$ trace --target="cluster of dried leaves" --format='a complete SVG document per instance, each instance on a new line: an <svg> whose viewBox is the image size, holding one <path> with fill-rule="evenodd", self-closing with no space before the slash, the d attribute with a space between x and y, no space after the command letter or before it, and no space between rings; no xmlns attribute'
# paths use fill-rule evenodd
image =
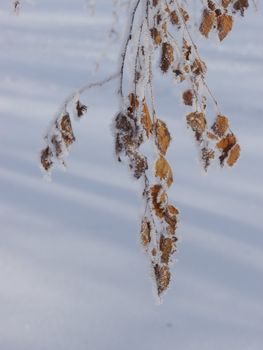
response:
<svg viewBox="0 0 263 350"><path fill-rule="evenodd" d="M186 123L193 133L200 152L200 156L204 169L207 170L212 161L217 159L221 166L233 166L239 157L240 149L236 137L230 128L228 118L220 113L217 103L205 81L206 65L200 56L191 35L190 26L194 21L190 14L187 1L171 0L137 0L130 19L130 30L126 39L119 72L121 105L114 121L115 149L119 162L126 161L134 178L142 180L143 186L144 212L141 223L141 242L149 257L157 292L160 297L170 285L171 275L171 267L176 249L177 235L178 210L168 200L168 190L173 182L173 171L167 159L167 152L171 142L171 136L165 121L157 117L154 102L152 61L158 57L160 70L165 74L170 74L176 82L189 85L182 95L183 103L192 110L186 115ZM247 0L223 0L213 1L203 1L204 5L199 28L200 33L207 38L213 30L221 41L226 38L233 26L233 16L238 13L243 15L249 4ZM57 118L46 138L47 144L41 154L41 164L46 171L50 170L55 158L64 163L65 150L75 141L69 113L66 111ZM129 91L124 94L123 85L127 55L130 62L134 62L134 70L131 77L128 72ZM210 123L208 119L207 105L209 101L215 105L217 112ZM154 161L144 151L143 144L151 144L155 154ZM87 109L78 100L74 108L80 118ZM139 11L142 15L136 17Z"/></svg>

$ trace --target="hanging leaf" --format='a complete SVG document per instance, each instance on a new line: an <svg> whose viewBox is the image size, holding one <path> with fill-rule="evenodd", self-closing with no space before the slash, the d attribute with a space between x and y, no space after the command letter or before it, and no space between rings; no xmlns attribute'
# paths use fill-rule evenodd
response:
<svg viewBox="0 0 263 350"><path fill-rule="evenodd" d="M167 201L167 195L162 186L160 185L155 185L150 188L150 192L152 201L153 208L155 213L157 217L162 218L164 218L165 214L166 207Z"/></svg>
<svg viewBox="0 0 263 350"><path fill-rule="evenodd" d="M146 249L147 245L151 242L151 224L148 218L144 217L141 224L141 240L142 244Z"/></svg>
<svg viewBox="0 0 263 350"><path fill-rule="evenodd" d="M174 59L173 47L170 43L166 42L165 41L162 45L162 53L160 67L163 72L167 72L172 63L173 63Z"/></svg>
<svg viewBox="0 0 263 350"><path fill-rule="evenodd" d="M66 114L62 116L59 122L59 126L61 133L62 138L66 146L67 147L71 145L75 140L75 135L74 137L73 130L71 124L70 117L68 113L66 113Z"/></svg>
<svg viewBox="0 0 263 350"><path fill-rule="evenodd" d="M165 123L159 119L158 118L155 124L156 138L156 144L161 154L164 155L166 154L168 148L171 141L171 137L167 127Z"/></svg>
<svg viewBox="0 0 263 350"><path fill-rule="evenodd" d="M45 171L49 171L51 168L53 164L52 158L53 156L53 154L49 146L46 147L46 148L41 151L40 160L43 167Z"/></svg>
<svg viewBox="0 0 263 350"><path fill-rule="evenodd" d="M87 106L83 104L78 100L76 103L76 107L77 117L80 118L87 112Z"/></svg>
<svg viewBox="0 0 263 350"><path fill-rule="evenodd" d="M229 156L227 160L227 164L231 167L234 165L239 158L240 156L240 148L239 144L237 144L230 150L229 155Z"/></svg>
<svg viewBox="0 0 263 350"><path fill-rule="evenodd" d="M163 236L165 235L161 235L160 242L161 260L162 263L168 264L170 259L170 257L174 249L174 243L172 239L173 238L167 238Z"/></svg>
<svg viewBox="0 0 263 350"><path fill-rule="evenodd" d="M200 33L207 38L215 23L216 19L216 17L215 12L208 9L204 9L201 22L199 29Z"/></svg>
<svg viewBox="0 0 263 350"><path fill-rule="evenodd" d="M149 139L149 137L152 132L152 122L148 109L146 102L144 102L143 107L142 116L141 121L143 126L146 133L146 135Z"/></svg>
<svg viewBox="0 0 263 350"><path fill-rule="evenodd" d="M228 33L232 30L233 20L232 16L225 14L223 14L217 17L217 23L218 35L221 42L228 34Z"/></svg>
<svg viewBox="0 0 263 350"><path fill-rule="evenodd" d="M154 271L157 288L158 295L160 296L168 287L170 282L171 276L171 274L168 266L167 265L163 265L161 266L157 264L154 267Z"/></svg>
<svg viewBox="0 0 263 350"><path fill-rule="evenodd" d="M192 129L195 133L196 140L199 141L201 140L202 135L205 130L206 126L206 120L205 115L201 112L192 112L186 116L187 122L187 123Z"/></svg>
<svg viewBox="0 0 263 350"><path fill-rule="evenodd" d="M160 178L161 180L165 180L167 184L168 187L170 187L173 182L173 177L171 168L169 164L166 159L162 156L160 156L160 158L156 161L155 166L155 176Z"/></svg>
<svg viewBox="0 0 263 350"><path fill-rule="evenodd" d="M212 129L215 134L216 135L220 137L224 136L229 127L228 118L224 116L220 115L218 115L215 122L212 127Z"/></svg>
<svg viewBox="0 0 263 350"><path fill-rule="evenodd" d="M194 95L192 90L188 89L190 90L186 90L183 94L182 96L184 104L188 106L192 106L193 102Z"/></svg>

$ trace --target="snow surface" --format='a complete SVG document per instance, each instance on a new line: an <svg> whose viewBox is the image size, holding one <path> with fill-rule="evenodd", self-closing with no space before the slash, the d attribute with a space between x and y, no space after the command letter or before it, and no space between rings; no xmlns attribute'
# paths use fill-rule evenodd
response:
<svg viewBox="0 0 263 350"><path fill-rule="evenodd" d="M130 178L126 168L117 164L113 155L113 143L110 127L118 102L114 96L115 83L89 93L84 100L89 106L87 118L75 126L77 142L71 150L67 171L55 170L52 182L43 181L37 159L45 130L63 100L72 90L86 82L102 78L115 71L117 59L115 45L101 62L100 71L95 72L95 62L105 47L106 33L111 21L109 0L99 1L96 17L90 17L83 0L48 0L22 4L20 16L11 15L8 1L1 0L0 7L0 278L0 350L152 350L163 349L196 350L261 350L263 342L263 222L262 217L263 195L263 142L262 137L263 123L262 90L263 72L263 23L262 6L256 14L252 8L244 19L238 19L232 34L220 47L212 40L209 45L201 39L201 53L208 65L208 81L219 101L223 113L231 117L233 129L239 137L243 155L235 168L225 170L214 168L205 176L200 167L193 139L186 130L183 115L186 110L175 101L181 94L168 78L159 77L155 86L159 115L167 121L174 137L168 156L175 172L175 184L169 194L181 211L179 232L181 238L172 286L165 297L162 305L157 306L153 296L147 258L140 247L138 236L141 205L139 194L140 186Z"/></svg>

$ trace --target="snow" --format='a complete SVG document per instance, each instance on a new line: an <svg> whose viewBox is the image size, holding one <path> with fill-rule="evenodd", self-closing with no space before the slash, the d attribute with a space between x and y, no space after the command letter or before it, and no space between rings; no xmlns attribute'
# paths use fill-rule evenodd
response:
<svg viewBox="0 0 263 350"><path fill-rule="evenodd" d="M55 169L52 182L43 181L38 162L39 151L43 145L43 134L66 96L83 84L102 79L116 71L118 49L115 45L101 62L100 70L95 72L96 60L105 48L108 29L111 25L110 2L104 0L100 1L94 17L90 17L86 1L48 0L44 2L22 3L19 17L11 14L8 2L0 4L0 199L0 349L7 350L100 350L177 348L181 350L260 350L263 340L263 229L262 216L263 196L262 135L263 23L262 6L256 14L252 8L243 19L238 19L231 36L219 45L214 39L208 43L201 39L201 53L208 66L208 82L219 102L222 112L231 118L231 127L238 136L242 149L242 156L235 168L222 170L214 167L206 176L201 169L193 139L186 129L184 119L185 108L177 104L181 92L168 78L158 75L155 84L157 112L168 124L174 137L167 157L174 168L175 182L169 195L181 210L179 232L181 239L176 263L173 268L173 282L161 305L157 306L153 296L147 257L139 245L139 219L141 211L140 185L131 179L125 166L118 165L114 157L111 123L118 108L117 83L113 82L86 94L82 102L88 105L87 117L73 125L77 142L71 147L67 171Z"/></svg>

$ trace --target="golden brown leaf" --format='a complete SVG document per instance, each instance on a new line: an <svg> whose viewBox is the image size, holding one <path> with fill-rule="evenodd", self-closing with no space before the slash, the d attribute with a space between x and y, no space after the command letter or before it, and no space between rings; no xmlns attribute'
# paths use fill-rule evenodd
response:
<svg viewBox="0 0 263 350"><path fill-rule="evenodd" d="M199 29L200 33L206 37L207 38L215 23L216 19L216 17L215 12L208 9L204 9L202 18L201 23Z"/></svg>
<svg viewBox="0 0 263 350"><path fill-rule="evenodd" d="M156 45L160 45L162 41L161 35L157 28L155 27L154 27L149 31L151 32L151 36L153 40Z"/></svg>
<svg viewBox="0 0 263 350"><path fill-rule="evenodd" d="M171 137L167 127L165 123L159 119L158 118L155 124L157 146L162 155L165 155L171 141Z"/></svg>
<svg viewBox="0 0 263 350"><path fill-rule="evenodd" d="M144 217L141 224L141 241L144 247L146 247L151 241L151 225L149 221L146 217Z"/></svg>
<svg viewBox="0 0 263 350"><path fill-rule="evenodd" d="M234 134L229 134L225 136L227 137L222 138L216 145L217 147L218 148L225 151L231 149L236 143L236 138Z"/></svg>
<svg viewBox="0 0 263 350"><path fill-rule="evenodd" d="M168 188L173 182L173 176L171 168L169 164L166 159L162 156L160 156L160 158L156 161L155 166L155 176L160 178L161 180L165 180L167 184Z"/></svg>
<svg viewBox="0 0 263 350"><path fill-rule="evenodd" d="M161 261L163 263L168 264L170 259L170 257L173 251L174 246L174 242L173 242L172 238L167 238L162 235L161 234L160 241Z"/></svg>
<svg viewBox="0 0 263 350"><path fill-rule="evenodd" d="M228 34L228 33L232 30L233 20L232 16L225 14L223 14L217 17L217 23L218 35L221 42Z"/></svg>
<svg viewBox="0 0 263 350"><path fill-rule="evenodd" d="M222 115L218 115L215 122L212 127L212 129L217 136L221 137L225 134L229 127L228 118Z"/></svg>
<svg viewBox="0 0 263 350"><path fill-rule="evenodd" d="M230 150L229 155L227 160L227 164L230 166L233 166L239 158L240 156L240 148L239 144L237 144Z"/></svg>
<svg viewBox="0 0 263 350"><path fill-rule="evenodd" d="M152 121L149 112L146 102L144 102L143 106L143 110L141 120L143 126L147 136L149 139L149 137L152 132Z"/></svg>
<svg viewBox="0 0 263 350"><path fill-rule="evenodd" d="M169 268L167 265L163 265L161 266L157 264L154 267L155 278L157 287L157 291L159 296L167 289L170 283L171 275Z"/></svg>

